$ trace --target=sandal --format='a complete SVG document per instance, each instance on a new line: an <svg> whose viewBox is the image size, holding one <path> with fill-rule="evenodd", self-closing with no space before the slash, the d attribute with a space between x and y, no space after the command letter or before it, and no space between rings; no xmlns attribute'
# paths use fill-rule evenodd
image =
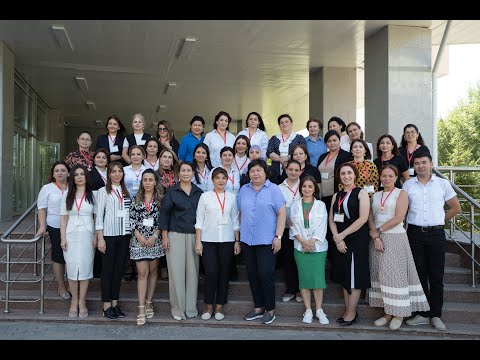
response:
<svg viewBox="0 0 480 360"><path fill-rule="evenodd" d="M146 314L145 313L137 315L137 325L144 325L146 322ZM145 308L144 304L143 306L138 306L139 310L143 308L144 310Z"/></svg>
<svg viewBox="0 0 480 360"><path fill-rule="evenodd" d="M146 305L147 304L150 306L145 308L145 314L147 319L153 318L154 317L154 313L153 304L151 301L146 301Z"/></svg>
<svg viewBox="0 0 480 360"><path fill-rule="evenodd" d="M59 297L60 297L65 300L68 300L72 298L70 297L72 297L70 292L68 291L66 291L66 292L62 294L60 293L58 293Z"/></svg>

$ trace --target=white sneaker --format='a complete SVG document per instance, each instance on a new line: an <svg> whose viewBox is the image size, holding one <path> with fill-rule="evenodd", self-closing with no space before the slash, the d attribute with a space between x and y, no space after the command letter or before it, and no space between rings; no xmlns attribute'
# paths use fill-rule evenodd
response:
<svg viewBox="0 0 480 360"><path fill-rule="evenodd" d="M298 303L302 303L303 301L303 299L300 293L297 293L295 297L296 302Z"/></svg>
<svg viewBox="0 0 480 360"><path fill-rule="evenodd" d="M224 315L222 312L216 312L214 318L215 316L215 319L219 321L223 320L225 316Z"/></svg>
<svg viewBox="0 0 480 360"><path fill-rule="evenodd" d="M323 310L324 309L317 309L316 314L316 316L319 320L320 324L324 325L329 324L329 321L326 315Z"/></svg>
<svg viewBox="0 0 480 360"><path fill-rule="evenodd" d="M209 320L211 317L212 315L213 314L206 311L201 315L201 319L204 320Z"/></svg>
<svg viewBox="0 0 480 360"><path fill-rule="evenodd" d="M291 300L295 297L295 295L287 293L285 293L282 298L283 303L284 302L287 302Z"/></svg>
<svg viewBox="0 0 480 360"><path fill-rule="evenodd" d="M313 314L311 309L307 309L303 315L303 320L301 320L305 323L309 323L308 324L312 323L313 319Z"/></svg>
<svg viewBox="0 0 480 360"><path fill-rule="evenodd" d="M419 315L417 315L413 318L408 320L406 320L406 324L412 326L423 325L430 324L430 319Z"/></svg>
<svg viewBox="0 0 480 360"><path fill-rule="evenodd" d="M443 322L439 317L432 317L431 320L431 324L438 330L444 331L446 330L446 326Z"/></svg>

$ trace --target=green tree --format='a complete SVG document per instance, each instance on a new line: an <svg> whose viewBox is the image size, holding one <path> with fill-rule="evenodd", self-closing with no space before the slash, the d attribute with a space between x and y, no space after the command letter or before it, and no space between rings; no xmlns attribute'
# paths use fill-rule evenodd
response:
<svg viewBox="0 0 480 360"><path fill-rule="evenodd" d="M461 100L457 106L449 113L446 119L440 119L438 125L438 160L439 166L460 166L467 167L480 166L480 82L477 85L469 90L466 99ZM458 185L480 184L480 173L457 173L455 175L455 183ZM476 200L480 199L480 188L464 187L461 188ZM463 211L469 211L469 207L467 203L462 203Z"/></svg>

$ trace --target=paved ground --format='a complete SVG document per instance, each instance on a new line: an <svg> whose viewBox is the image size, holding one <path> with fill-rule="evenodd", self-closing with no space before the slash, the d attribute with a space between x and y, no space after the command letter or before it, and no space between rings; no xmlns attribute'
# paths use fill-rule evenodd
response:
<svg viewBox="0 0 480 360"><path fill-rule="evenodd" d="M0 325L0 340L133 340L444 340L450 338L446 337L441 338L437 337L405 334L398 333L386 334L354 332L348 332L344 330L340 332L328 331L302 331L276 330L266 331L262 329L213 328L205 327L170 326L151 324L144 326L117 324L116 326L99 324L58 323L11 321L2 321Z"/></svg>

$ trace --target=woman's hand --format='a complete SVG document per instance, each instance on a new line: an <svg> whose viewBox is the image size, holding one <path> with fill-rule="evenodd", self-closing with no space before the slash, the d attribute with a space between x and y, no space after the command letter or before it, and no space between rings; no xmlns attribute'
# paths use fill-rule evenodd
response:
<svg viewBox="0 0 480 360"><path fill-rule="evenodd" d="M67 241L62 239L61 241L61 245L60 243L62 249L63 249L66 253L68 249L68 245Z"/></svg>
<svg viewBox="0 0 480 360"><path fill-rule="evenodd" d="M35 235L35 237L40 236L45 236L46 232L46 228L44 227L40 227Z"/></svg>
<svg viewBox="0 0 480 360"><path fill-rule="evenodd" d="M97 243L97 247L100 252L105 254L106 250L106 243L103 237L104 236L100 237L99 238Z"/></svg>
<svg viewBox="0 0 480 360"><path fill-rule="evenodd" d="M169 240L167 236L163 237L162 238L162 246L164 251L168 251L169 249Z"/></svg>
<svg viewBox="0 0 480 360"><path fill-rule="evenodd" d="M203 244L199 241L195 243L195 252L198 256L202 256L203 252Z"/></svg>
<svg viewBox="0 0 480 360"><path fill-rule="evenodd" d="M374 241L374 246L376 251L377 250L383 252L384 250L384 245L382 239L380 237L376 237L373 241Z"/></svg>
<svg viewBox="0 0 480 360"><path fill-rule="evenodd" d="M344 254L345 253L347 252L347 247L344 241L343 240L339 240L341 241L336 242L336 245L339 252Z"/></svg>

